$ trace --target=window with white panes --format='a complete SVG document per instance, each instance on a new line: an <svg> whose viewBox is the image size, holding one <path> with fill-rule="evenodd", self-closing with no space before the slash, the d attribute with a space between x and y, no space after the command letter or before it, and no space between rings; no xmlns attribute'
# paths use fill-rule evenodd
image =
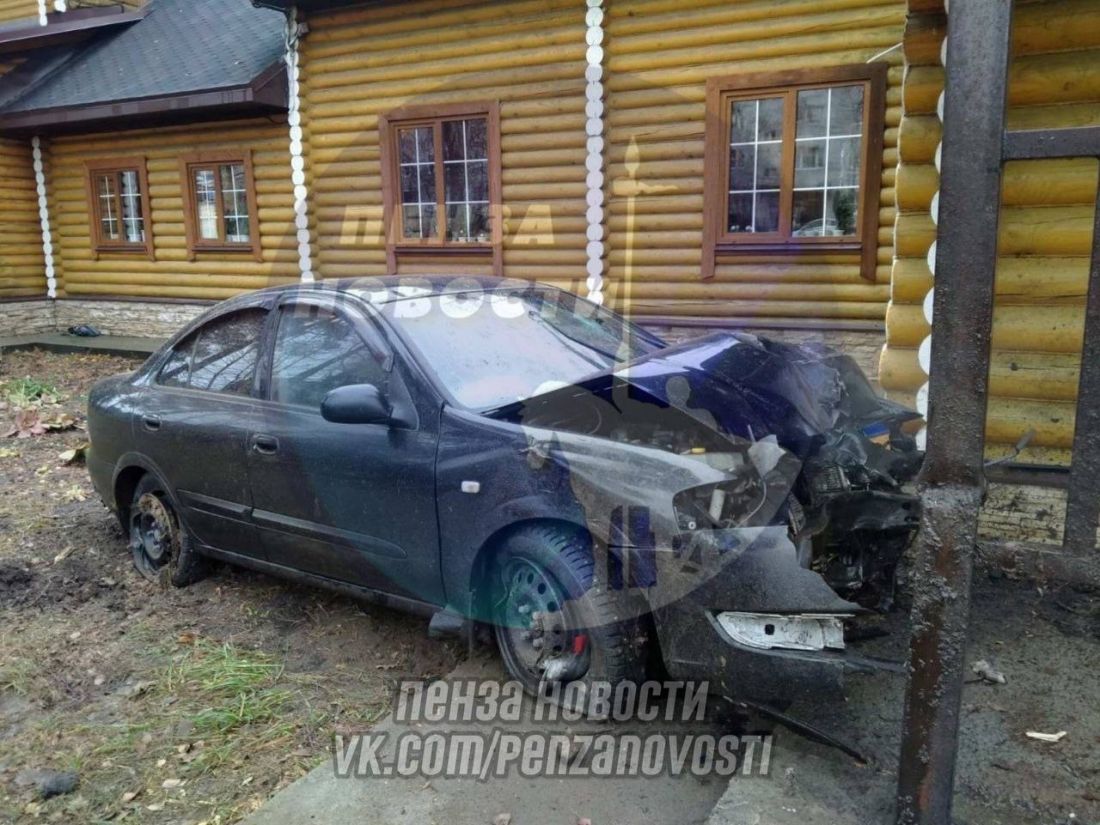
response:
<svg viewBox="0 0 1100 825"><path fill-rule="evenodd" d="M874 64L729 77L709 80L705 188L706 228L703 274L713 275L716 256L745 254L789 254L801 247L828 247L839 252L859 253L861 275L874 277L883 136L886 65Z"/></svg>
<svg viewBox="0 0 1100 825"><path fill-rule="evenodd" d="M152 252L147 224L148 218L147 187L145 176L144 158L123 161L88 163L88 179L93 247L98 251L127 251Z"/></svg>
<svg viewBox="0 0 1100 825"><path fill-rule="evenodd" d="M258 254L259 249L255 217L255 196L250 157L246 155L241 157L207 158L198 155L183 159L188 201L188 234L190 250L253 251Z"/></svg>
<svg viewBox="0 0 1100 825"><path fill-rule="evenodd" d="M384 195L386 206L389 249L411 252L425 248L442 251L462 248L472 253L482 248L487 252L500 243L494 238L493 225L494 190L499 186L499 147L493 132L496 128L495 104L483 104L485 108L453 106L423 107L395 112L383 119Z"/></svg>

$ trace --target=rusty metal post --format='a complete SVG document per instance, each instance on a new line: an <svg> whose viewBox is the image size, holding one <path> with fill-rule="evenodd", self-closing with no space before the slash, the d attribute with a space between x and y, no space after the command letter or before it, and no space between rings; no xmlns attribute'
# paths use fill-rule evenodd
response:
<svg viewBox="0 0 1100 825"><path fill-rule="evenodd" d="M950 825L960 704L964 672L972 567L983 484L984 434L1000 196L1003 134L1012 5L1008 0L955 0L948 15L947 69L933 316L927 454L920 478L923 512L912 576L913 601L907 687L897 794L897 822L901 825Z"/></svg>

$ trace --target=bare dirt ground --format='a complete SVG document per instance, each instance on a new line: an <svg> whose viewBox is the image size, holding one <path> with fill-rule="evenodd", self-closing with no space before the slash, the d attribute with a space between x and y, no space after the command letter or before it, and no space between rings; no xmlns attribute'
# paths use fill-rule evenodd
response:
<svg viewBox="0 0 1100 825"><path fill-rule="evenodd" d="M389 712L391 680L400 675L431 677L447 673L461 657L456 646L427 639L425 621L244 571L221 567L208 579L185 590L163 589L137 576L118 524L96 498L82 463L65 464L59 454L78 446L86 436L75 428L28 438L0 438L0 822L231 823L256 809L275 791L303 774L327 755L334 728L366 726ZM133 369L139 362L118 357L31 352L5 354L0 361L0 420L4 432L13 416L12 392L45 389L47 417L69 414L82 424L87 390L100 377ZM76 771L80 783L74 792L42 801L26 771Z"/></svg>
<svg viewBox="0 0 1100 825"><path fill-rule="evenodd" d="M0 822L224 824L239 820L326 757L334 729L366 727L389 711L392 680L405 674L429 678L449 672L464 655L457 647L427 639L424 620L222 566L207 580L184 590L162 589L135 574L119 526L93 494L83 464L66 464L60 455L85 440L82 429L73 428L28 438L0 438ZM1100 822L1100 595L979 575L976 582L969 661L986 660L1007 679L1003 685L972 679L964 695L957 803L959 821L1008 824ZM836 752L781 731L759 811L786 805L801 824L836 823L838 810L861 822L890 822L904 680L893 673L851 678L846 702L826 698L790 708L792 715L823 727L868 755L871 765L859 768ZM98 377L134 368L136 361L97 355L14 353L0 359L0 437L14 415L10 398L33 391L45 396L44 418L72 416L81 424L87 390ZM74 771L80 782L73 792L42 801L25 772L42 769ZM904 610L880 620L890 635L867 644L867 652L902 659L908 618ZM1029 739L1027 730L1067 734L1056 744ZM721 804L710 822L740 822ZM736 804L740 789L734 781L727 796ZM804 800L825 811L818 818Z"/></svg>
<svg viewBox="0 0 1100 825"><path fill-rule="evenodd" d="M967 660L969 668L984 660L1005 682L987 680L969 671L962 698L954 818L961 825L1068 825L1100 823L1100 633L1100 595L1061 585L1021 581L982 571L975 576ZM788 711L858 749L869 761L862 766L840 753L779 729L766 787L735 781L709 821L714 825L743 825L756 821L744 813L755 808L769 812L763 822L805 825L893 822L905 685L903 674L880 672L849 676L843 702L824 696L794 704ZM863 651L899 661L905 659L908 636L908 603L877 622L888 634L861 645ZM1028 737L1028 731L1063 736L1050 743Z"/></svg>

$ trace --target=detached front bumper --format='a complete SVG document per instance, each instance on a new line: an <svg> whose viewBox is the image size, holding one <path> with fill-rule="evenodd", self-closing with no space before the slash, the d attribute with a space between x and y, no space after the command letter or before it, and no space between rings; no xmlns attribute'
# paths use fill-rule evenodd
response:
<svg viewBox="0 0 1100 825"><path fill-rule="evenodd" d="M839 597L817 573L799 566L796 549L781 526L704 532L692 537L691 544L661 564L656 586L651 591L656 627L666 668L675 679L709 680L711 691L729 698L782 706L805 695L833 691L839 694L846 670L866 671L884 664L843 650L842 620L862 612L862 608Z"/></svg>

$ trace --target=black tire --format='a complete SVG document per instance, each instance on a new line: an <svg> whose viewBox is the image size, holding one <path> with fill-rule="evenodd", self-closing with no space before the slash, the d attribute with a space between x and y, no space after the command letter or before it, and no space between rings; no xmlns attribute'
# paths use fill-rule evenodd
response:
<svg viewBox="0 0 1100 825"><path fill-rule="evenodd" d="M521 682L529 693L536 694L544 688L545 661L572 652L578 636L583 635L583 672L573 672L560 681L606 682L639 681L645 676L646 644L641 635L638 610L622 592L609 590L596 574L590 539L583 534L549 526L530 526L513 533L495 555L488 574L494 632L504 665L511 677ZM550 621L543 625L543 617L562 617L560 622ZM542 644L534 648L536 637Z"/></svg>
<svg viewBox="0 0 1100 825"><path fill-rule="evenodd" d="M154 475L146 474L138 483L128 510L128 538L135 568L144 578L167 586L184 587L203 579L208 573L209 561L194 550L191 536L182 522L161 482Z"/></svg>

